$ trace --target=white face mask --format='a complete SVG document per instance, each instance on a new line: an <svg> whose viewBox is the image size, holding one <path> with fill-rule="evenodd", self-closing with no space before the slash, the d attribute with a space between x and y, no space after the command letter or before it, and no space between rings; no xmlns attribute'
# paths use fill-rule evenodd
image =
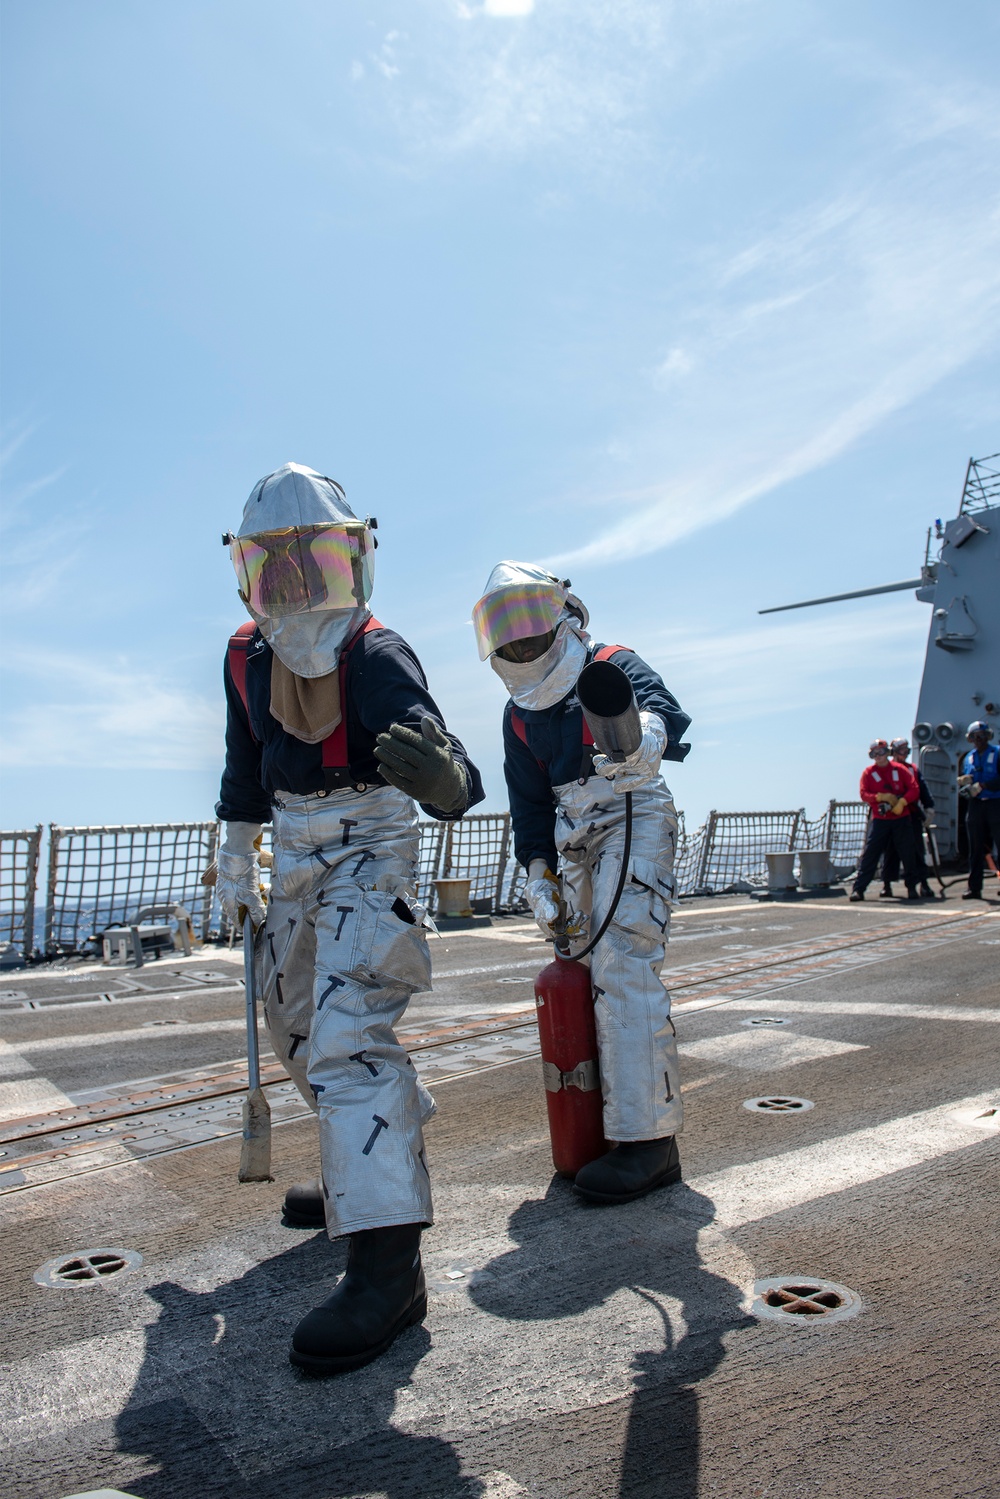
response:
<svg viewBox="0 0 1000 1499"><path fill-rule="evenodd" d="M341 650L346 642L371 612L366 608L360 607L353 610L333 610L317 613L284 616L273 620L250 611L262 634L283 664L296 675L305 678L315 678L327 675L337 667Z"/></svg>
<svg viewBox="0 0 1000 1499"><path fill-rule="evenodd" d="M516 706L529 710L541 710L552 706L567 696L572 691L585 664L589 635L573 621L563 619L558 625L554 642L545 653L534 661L522 663L510 662L495 654L490 656L490 665L504 683Z"/></svg>

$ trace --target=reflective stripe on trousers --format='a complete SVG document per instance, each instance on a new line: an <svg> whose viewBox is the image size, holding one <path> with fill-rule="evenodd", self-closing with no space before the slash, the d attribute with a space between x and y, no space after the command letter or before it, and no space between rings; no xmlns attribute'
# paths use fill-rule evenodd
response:
<svg viewBox="0 0 1000 1499"><path fill-rule="evenodd" d="M430 989L431 973L422 908L414 898L419 836L415 803L396 788L379 787L362 795L346 789L323 797L282 795L274 813L274 867L263 942L259 946L265 1018L271 1042L302 1094L319 1115L321 1164L330 1237L385 1225L433 1221L422 1126L435 1107L393 1031L413 993Z"/></svg>
<svg viewBox="0 0 1000 1499"><path fill-rule="evenodd" d="M645 1140L679 1133L683 1122L675 1032L670 1017L670 997L660 978L668 939L678 821L671 796L660 777L651 785L633 793L633 832L627 879L615 917L589 959L593 980L606 1139L614 1141ZM571 909L590 914L590 934L597 930L611 904L621 869L625 814L624 800L602 777L594 776L581 785L577 782L554 788L558 809L555 833L566 897Z"/></svg>

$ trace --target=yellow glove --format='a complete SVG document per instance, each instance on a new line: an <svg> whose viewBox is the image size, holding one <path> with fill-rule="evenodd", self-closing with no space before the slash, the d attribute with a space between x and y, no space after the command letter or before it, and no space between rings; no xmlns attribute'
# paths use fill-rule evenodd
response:
<svg viewBox="0 0 1000 1499"><path fill-rule="evenodd" d="M960 775L957 780L957 784L961 789L972 784L973 777L970 775Z"/></svg>
<svg viewBox="0 0 1000 1499"><path fill-rule="evenodd" d="M884 793L878 793L876 796L876 800L881 803L890 803L896 800L895 794L886 792Z"/></svg>
<svg viewBox="0 0 1000 1499"><path fill-rule="evenodd" d="M894 815L898 816L902 815L907 810L908 804L905 797L901 797L896 800L892 810Z"/></svg>

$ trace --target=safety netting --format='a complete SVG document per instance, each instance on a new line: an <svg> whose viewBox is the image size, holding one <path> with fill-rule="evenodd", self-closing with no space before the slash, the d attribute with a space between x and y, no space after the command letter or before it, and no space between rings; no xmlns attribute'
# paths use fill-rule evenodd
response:
<svg viewBox="0 0 1000 1499"><path fill-rule="evenodd" d="M820 818L808 819L803 810L743 813L711 812L705 823L688 836L681 821L675 865L676 894L683 896L721 893L732 890L761 888L767 884L767 853L829 849L833 877L842 877L856 867L862 850L867 823L867 809L862 802L840 802L832 800Z"/></svg>
<svg viewBox="0 0 1000 1499"><path fill-rule="evenodd" d="M510 818L508 814L482 814L441 825L445 834L441 843L437 879L468 879L470 883L470 905L473 910L485 914L499 912L505 905L505 883L511 858Z"/></svg>
<svg viewBox="0 0 1000 1499"><path fill-rule="evenodd" d="M0 947L13 946L22 957L31 954L34 942L34 906L42 828L39 824L35 829L0 831Z"/></svg>
<svg viewBox="0 0 1000 1499"><path fill-rule="evenodd" d="M50 826L48 893L45 918L45 950L49 953L81 951L109 927L131 921L145 908L177 904L190 916L195 933L202 938L208 935L213 891L201 879L215 858L218 842L217 822L71 828Z"/></svg>
<svg viewBox="0 0 1000 1499"><path fill-rule="evenodd" d="M108 827L51 827L43 946L46 954L81 951L108 927L133 920L142 909L179 904L190 916L195 935L228 937L212 888L202 880L217 855L219 824L209 822ZM686 896L760 887L767 883L767 853L828 848L833 876L841 879L858 865L869 815L864 803L831 801L822 816L809 820L801 809L775 812L714 812L690 835L680 813L675 872L676 894ZM437 909L437 879L469 879L471 909L484 915L522 911L525 873L514 858L509 813L472 815L453 823L421 822L417 890L432 913ZM0 942L28 955L34 942L34 911L42 829L0 833ZM262 853L270 854L270 828L264 834Z"/></svg>
<svg viewBox="0 0 1000 1499"><path fill-rule="evenodd" d="M797 811L731 813L711 812L702 833L697 856L682 873L677 886L677 894L697 894L718 892L741 884L752 886L766 883L767 873L766 853L794 851L803 814Z"/></svg>
<svg viewBox="0 0 1000 1499"><path fill-rule="evenodd" d="M830 863L834 873L842 877L855 869L860 859L866 836L869 819L868 806L862 801L848 802L831 801L828 808L823 842L817 846L826 847L830 852Z"/></svg>
<svg viewBox="0 0 1000 1499"><path fill-rule="evenodd" d="M417 877L417 894L431 912L436 908L436 894L434 882L440 875L442 852L445 836L445 823L427 821L420 824L420 846Z"/></svg>

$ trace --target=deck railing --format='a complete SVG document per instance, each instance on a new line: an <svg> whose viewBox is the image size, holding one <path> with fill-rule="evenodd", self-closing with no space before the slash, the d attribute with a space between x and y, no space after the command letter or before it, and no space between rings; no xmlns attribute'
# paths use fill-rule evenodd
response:
<svg viewBox="0 0 1000 1499"><path fill-rule="evenodd" d="M220 830L216 822L49 828L44 929L40 951L48 956L91 949L107 927L129 921L142 907L181 905L191 918L195 934L203 938L220 931L219 908L201 878L216 856ZM864 840L867 812L863 803L831 801L822 816L810 821L802 810L771 812L711 812L702 827L687 835L681 813L675 867L676 894L686 896L752 889L766 884L766 852L828 848L835 871L842 876L856 866ZM472 910L496 915L520 909L525 874L514 858L509 814L471 815L453 823L426 821L420 826L419 893L433 915L436 907L436 879L469 878ZM41 828L0 833L0 942L26 956L36 950L34 913L43 836Z"/></svg>

